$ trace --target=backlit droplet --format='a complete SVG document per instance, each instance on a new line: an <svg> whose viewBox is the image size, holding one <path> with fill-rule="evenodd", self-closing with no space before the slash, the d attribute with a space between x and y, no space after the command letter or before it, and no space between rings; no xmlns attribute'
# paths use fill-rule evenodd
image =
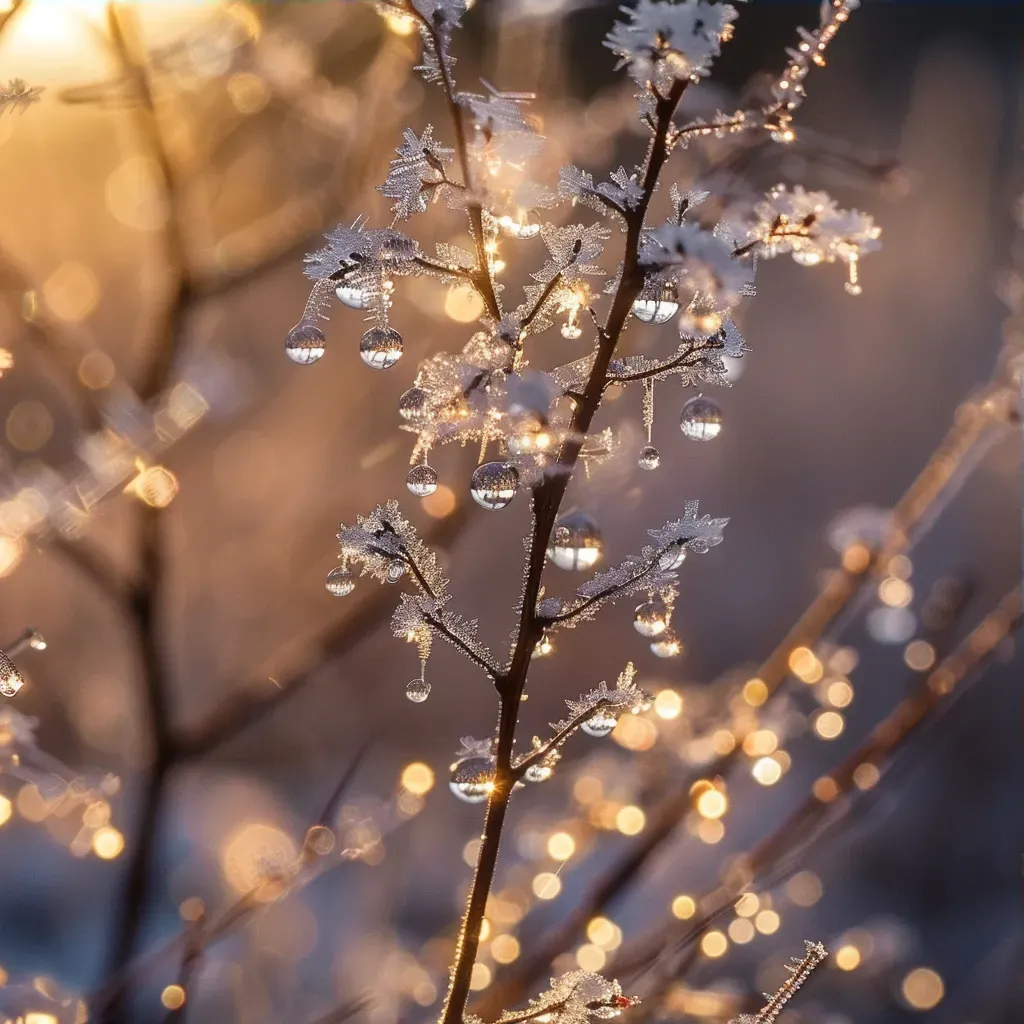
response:
<svg viewBox="0 0 1024 1024"><path fill-rule="evenodd" d="M651 471L657 469L660 464L660 452L652 445L645 445L639 454L638 464L641 469Z"/></svg>
<svg viewBox="0 0 1024 1024"><path fill-rule="evenodd" d="M374 369L383 370L395 365L402 356L403 348L403 339L397 331L390 327L374 327L363 334L360 344L360 355L366 365Z"/></svg>
<svg viewBox="0 0 1024 1024"><path fill-rule="evenodd" d="M340 597L348 595L354 590L355 584L354 577L348 568L344 566L337 566L328 573L325 582L326 588L332 595Z"/></svg>
<svg viewBox="0 0 1024 1024"><path fill-rule="evenodd" d="M515 467L499 462L490 462L478 466L471 477L471 495L478 504L487 509L496 510L506 507L513 499L518 488L519 476Z"/></svg>
<svg viewBox="0 0 1024 1024"><path fill-rule="evenodd" d="M44 637L36 630L32 628L29 640L29 645L35 650L45 650L47 647L47 643Z"/></svg>
<svg viewBox="0 0 1024 1024"><path fill-rule="evenodd" d="M399 400L399 413L402 418L408 421L415 421L423 419L428 413L428 394L424 389L414 386L403 393Z"/></svg>
<svg viewBox="0 0 1024 1024"><path fill-rule="evenodd" d="M449 785L451 792L462 801L469 803L478 803L486 800L494 787L493 778L494 764L491 758L472 756L456 762Z"/></svg>
<svg viewBox="0 0 1024 1024"><path fill-rule="evenodd" d="M612 732L617 724L617 717L607 709L603 709L581 724L581 730L590 736L600 738L606 736Z"/></svg>
<svg viewBox="0 0 1024 1024"><path fill-rule="evenodd" d="M663 551L659 557L658 562L659 569L666 571L672 571L680 567L685 560L686 556L686 546L682 543L678 543L670 546Z"/></svg>
<svg viewBox="0 0 1024 1024"><path fill-rule="evenodd" d="M650 644L650 648L653 654L660 658L670 658L678 656L682 651L682 644L670 629L666 629Z"/></svg>
<svg viewBox="0 0 1024 1024"><path fill-rule="evenodd" d="M525 210L520 210L517 216L504 215L498 219L498 224L502 232L507 236L522 239L527 239L535 237L540 233L541 227L539 222L530 220Z"/></svg>
<svg viewBox="0 0 1024 1024"><path fill-rule="evenodd" d="M561 325L560 330L562 337L568 340L576 340L582 336L582 329L575 321L568 321Z"/></svg>
<svg viewBox="0 0 1024 1024"><path fill-rule="evenodd" d="M13 662L4 652L0 651L0 694L6 697L13 697L20 691L24 684L24 680Z"/></svg>
<svg viewBox="0 0 1024 1024"><path fill-rule="evenodd" d="M410 493L418 497L425 497L431 495L437 490L438 478L436 471L428 465L421 464L411 468L406 479L406 485Z"/></svg>
<svg viewBox="0 0 1024 1024"><path fill-rule="evenodd" d="M394 584L400 581L405 574L407 567L404 561L395 559L388 563L386 570L386 578L388 583Z"/></svg>
<svg viewBox="0 0 1024 1024"><path fill-rule="evenodd" d="M560 568L567 570L588 570L601 558L603 543L599 529L595 521L584 512L573 512L560 518L554 526L551 542L547 550L548 557Z"/></svg>
<svg viewBox="0 0 1024 1024"><path fill-rule="evenodd" d="M680 420L680 428L688 438L705 441L717 437L721 431L723 419L721 409L715 401L702 395L698 395L687 402L683 408Z"/></svg>
<svg viewBox="0 0 1024 1024"><path fill-rule="evenodd" d="M652 638L657 637L664 633L668 627L669 615L667 606L661 598L656 597L636 607L634 617L634 627L639 634L645 637Z"/></svg>
<svg viewBox="0 0 1024 1024"><path fill-rule="evenodd" d="M285 350L288 357L294 362L301 365L309 365L321 359L325 353L326 341L323 331L314 324L306 323L300 323L291 329L288 334L285 345Z"/></svg>
<svg viewBox="0 0 1024 1024"><path fill-rule="evenodd" d="M668 284L663 286L646 288L634 302L632 308L633 315L642 322L654 326L665 324L679 311L678 293L674 285Z"/></svg>
<svg viewBox="0 0 1024 1024"><path fill-rule="evenodd" d="M358 310L363 310L369 307L370 303L370 297L364 289L341 282L336 286L336 296L342 303L350 308Z"/></svg>
<svg viewBox="0 0 1024 1024"><path fill-rule="evenodd" d="M406 697L411 701L415 703L421 703L425 701L429 695L431 688L431 684L421 677L410 681L406 688Z"/></svg>
<svg viewBox="0 0 1024 1024"><path fill-rule="evenodd" d="M523 777L527 781L535 783L545 781L553 776L553 770L551 766L541 762L528 767L524 773Z"/></svg>

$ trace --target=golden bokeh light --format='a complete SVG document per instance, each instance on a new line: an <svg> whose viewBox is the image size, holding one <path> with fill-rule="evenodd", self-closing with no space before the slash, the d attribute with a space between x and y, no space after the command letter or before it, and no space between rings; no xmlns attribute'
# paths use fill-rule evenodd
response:
<svg viewBox="0 0 1024 1024"><path fill-rule="evenodd" d="M13 805L10 799L0 794L0 827L11 818L13 811Z"/></svg>
<svg viewBox="0 0 1024 1024"><path fill-rule="evenodd" d="M588 942L578 949L576 955L576 961L579 967L583 970L595 972L602 970L607 960L606 952L597 945Z"/></svg>
<svg viewBox="0 0 1024 1024"><path fill-rule="evenodd" d="M451 488L440 483L435 491L421 500L421 506L426 513L433 518L441 519L450 515L455 511L457 504L455 493Z"/></svg>
<svg viewBox="0 0 1024 1024"><path fill-rule="evenodd" d="M575 841L571 835L565 832L556 832L549 839L547 843L547 850L548 854L552 859L560 861L565 861L572 857L576 847Z"/></svg>
<svg viewBox="0 0 1024 1024"><path fill-rule="evenodd" d="M728 948L728 941L725 935L721 931L715 930L711 930L704 934L700 943L700 949L703 954L710 958L718 958L723 956L726 952Z"/></svg>
<svg viewBox="0 0 1024 1024"><path fill-rule="evenodd" d="M162 992L160 997L162 1005L169 1010L177 1010L184 1006L186 999L186 993L184 988L177 984L172 984L165 987Z"/></svg>
<svg viewBox="0 0 1024 1024"><path fill-rule="evenodd" d="M590 942L595 944L606 950L614 950L620 946L623 938L621 929L613 922L607 918L598 916L592 919L587 923L586 934Z"/></svg>
<svg viewBox="0 0 1024 1024"><path fill-rule="evenodd" d="M557 875L551 872L540 872L532 880L531 887L534 894L538 899L545 900L555 899L561 891L562 887L561 881Z"/></svg>
<svg viewBox="0 0 1024 1024"><path fill-rule="evenodd" d="M905 664L914 671L927 671L935 664L936 656L935 648L928 641L917 639L907 644L903 656Z"/></svg>
<svg viewBox="0 0 1024 1024"><path fill-rule="evenodd" d="M692 918L696 912L697 908L695 900L689 894L680 894L674 898L671 904L671 911L674 917L678 919L684 920Z"/></svg>
<svg viewBox="0 0 1024 1024"><path fill-rule="evenodd" d="M833 707L840 708L846 707L852 702L854 694L853 688L847 679L838 679L829 683L826 689L826 699Z"/></svg>
<svg viewBox="0 0 1024 1024"><path fill-rule="evenodd" d="M728 811L728 801L725 793L710 785L696 796L695 807L698 813L704 818L713 819L721 818Z"/></svg>
<svg viewBox="0 0 1024 1024"><path fill-rule="evenodd" d="M174 472L163 466L157 465L142 469L126 488L145 504L154 508L167 508L178 494L179 484Z"/></svg>
<svg viewBox="0 0 1024 1024"><path fill-rule="evenodd" d="M108 387L114 380L116 369L112 359L100 350L93 350L82 357L79 363L78 372L78 377L82 384L91 390L98 390Z"/></svg>
<svg viewBox="0 0 1024 1024"><path fill-rule="evenodd" d="M779 929L781 922L778 913L770 909L763 909L758 912L754 918L754 925L758 932L762 934L769 935L774 933Z"/></svg>
<svg viewBox="0 0 1024 1024"><path fill-rule="evenodd" d="M748 680L744 685L742 691L743 698L750 706L755 707L763 705L766 701L769 695L768 687L761 678L755 677Z"/></svg>
<svg viewBox="0 0 1024 1024"><path fill-rule="evenodd" d="M913 598L913 587L905 581L896 577L888 577L879 583L878 596L882 603L890 607L905 607L910 604Z"/></svg>
<svg viewBox="0 0 1024 1024"><path fill-rule="evenodd" d="M50 313L58 320L68 324L79 324L86 320L96 309L100 296L100 286L95 274L87 265L74 261L67 261L56 267L46 279L41 287L43 299Z"/></svg>
<svg viewBox="0 0 1024 1024"><path fill-rule="evenodd" d="M0 578L8 576L19 564L25 552L25 543L20 537L0 536Z"/></svg>
<svg viewBox="0 0 1024 1024"><path fill-rule="evenodd" d="M822 883L817 875L809 871L801 871L792 877L786 885L785 890L787 896L794 905L805 908L813 906L821 899L823 892Z"/></svg>
<svg viewBox="0 0 1024 1024"><path fill-rule="evenodd" d="M747 892L742 895L733 906L736 914L741 917L751 917L757 912L760 907L760 899L755 893Z"/></svg>
<svg viewBox="0 0 1024 1024"><path fill-rule="evenodd" d="M791 651L788 660L788 664L792 673L804 683L813 684L820 681L824 673L824 667L813 651L805 646L798 646Z"/></svg>
<svg viewBox="0 0 1024 1024"><path fill-rule="evenodd" d="M838 969L849 972L855 970L861 963L861 954L859 950L855 945L849 944L844 944L834 953L834 963Z"/></svg>
<svg viewBox="0 0 1024 1024"><path fill-rule="evenodd" d="M845 725L844 717L837 711L823 711L815 717L813 725L815 733L823 739L830 740L837 738L843 732Z"/></svg>
<svg viewBox="0 0 1024 1024"><path fill-rule="evenodd" d="M400 781L403 788L414 795L423 796L431 790L435 782L435 776L433 770L427 765L421 762L414 762L405 766L401 774Z"/></svg>
<svg viewBox="0 0 1024 1024"><path fill-rule="evenodd" d="M702 819L697 826L696 834L701 841L709 845L714 845L721 841L725 835L725 827L722 821L717 819Z"/></svg>
<svg viewBox="0 0 1024 1024"><path fill-rule="evenodd" d="M944 996L944 982L940 975L931 968L919 967L910 971L903 979L901 989L904 1000L912 1009L923 1011L931 1010L940 1003Z"/></svg>
<svg viewBox="0 0 1024 1024"><path fill-rule="evenodd" d="M751 770L753 776L758 783L764 786L773 785L779 781L782 775L782 767L774 757L762 757L753 763Z"/></svg>
<svg viewBox="0 0 1024 1024"><path fill-rule="evenodd" d="M298 852L294 840L281 829L267 823L254 821L241 824L230 833L223 847L221 867L226 881L238 893L250 892L262 883L278 875L285 874L295 865Z"/></svg>
<svg viewBox="0 0 1024 1024"><path fill-rule="evenodd" d="M6 436L11 445L19 451L28 453L35 452L44 447L51 438L54 427L52 416L44 405L37 401L28 400L19 402L11 409L6 422Z"/></svg>
<svg viewBox="0 0 1024 1024"><path fill-rule="evenodd" d="M513 935L503 934L495 937L490 946L490 953L495 962L501 964L510 964L518 958L521 950L519 941Z"/></svg>
<svg viewBox="0 0 1024 1024"><path fill-rule="evenodd" d="M459 323L472 323L479 319L484 310L483 300L478 292L468 284L459 284L451 287L446 295L445 304L445 313L452 319Z"/></svg>
<svg viewBox="0 0 1024 1024"><path fill-rule="evenodd" d="M743 751L749 756L753 757L771 754L778 748L778 737L775 732L770 729L758 729L746 736L743 741Z"/></svg>
<svg viewBox="0 0 1024 1024"><path fill-rule="evenodd" d="M124 837L117 829L110 826L104 826L94 833L92 839L92 848L97 857L106 860L116 859L124 849Z"/></svg>
<svg viewBox="0 0 1024 1024"><path fill-rule="evenodd" d="M615 822L617 830L623 834L631 836L638 834L642 831L646 823L646 817L642 809L634 805L626 805L617 812Z"/></svg>
<svg viewBox="0 0 1024 1024"><path fill-rule="evenodd" d="M853 780L858 789L865 791L874 787L880 780L880 772L876 765L869 762L864 762L856 767L853 773Z"/></svg>
<svg viewBox="0 0 1024 1024"><path fill-rule="evenodd" d="M744 944L748 943L754 939L756 934L754 926L747 918L737 918L731 922L727 930L729 939L738 944Z"/></svg>
<svg viewBox="0 0 1024 1024"><path fill-rule="evenodd" d="M478 962L473 965L471 976L470 985L471 990L476 991L480 991L487 988L490 984L492 979L492 973L490 968L482 962Z"/></svg>
<svg viewBox="0 0 1024 1024"><path fill-rule="evenodd" d="M683 699L676 691L669 689L663 689L656 695L653 706L656 714L662 719L669 720L677 718L681 713L683 706Z"/></svg>

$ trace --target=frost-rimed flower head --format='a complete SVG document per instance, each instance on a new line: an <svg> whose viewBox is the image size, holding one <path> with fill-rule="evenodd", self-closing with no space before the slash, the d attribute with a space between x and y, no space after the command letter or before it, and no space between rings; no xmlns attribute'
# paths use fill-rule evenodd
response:
<svg viewBox="0 0 1024 1024"><path fill-rule="evenodd" d="M686 0L676 3L641 0L635 8L621 8L630 20L616 23L604 43L621 58L619 66L628 65L630 76L641 85L652 84L661 87L674 80L708 75L713 58L719 55L722 41L730 37L733 22L737 16L737 10L729 4L712 3L707 0Z"/></svg>

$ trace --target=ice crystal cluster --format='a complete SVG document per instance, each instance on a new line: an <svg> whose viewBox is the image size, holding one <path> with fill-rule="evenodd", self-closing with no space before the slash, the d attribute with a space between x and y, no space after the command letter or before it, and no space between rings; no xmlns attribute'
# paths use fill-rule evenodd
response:
<svg viewBox="0 0 1024 1024"><path fill-rule="evenodd" d="M858 261L878 246L879 230L868 215L839 209L826 194L783 185L747 202L731 201L717 223L704 204L709 197L670 158L702 137L754 131L784 145L795 137L793 118L804 97L804 82L858 2L825 0L816 30L802 30L766 106L683 123L676 120L682 93L708 76L739 15L736 7L707 0L639 0L609 32L606 42L638 90L638 117L650 135L643 162L608 172L565 166L550 185L534 181L533 166L545 143L529 95L504 91L484 81L475 92L457 88L451 43L467 7L462 0L377 0L380 12L415 22L424 45L420 73L439 89L451 126L407 128L379 192L391 202L392 222L373 228L364 216L334 229L305 262L312 289L305 311L286 339L286 353L299 366L319 363L333 346L323 326L336 302L366 320L356 347L367 368L388 371L402 360L405 341L390 319L406 277L427 275L445 287L471 289L481 302L478 323L449 350L422 361L398 403L398 426L413 435L407 488L415 498L429 498L440 484L429 455L453 441L480 453L478 465L461 486L483 510L501 511L522 494L533 511L523 586L507 655L496 655L477 638L477 623L452 610L453 597L436 558L392 499L339 531L340 560L327 577L327 590L340 597L352 592L359 574L404 587L392 624L395 635L416 645L421 670L405 689L416 704L428 698L427 662L435 638L451 643L490 679L499 700L498 727L485 739L464 738L451 769L450 790L462 801L488 804L487 822L452 971L442 1024L462 1024L486 899L497 859L505 807L513 791L553 775L564 743L578 731L601 737L648 702L629 664L612 689L605 683L567 702L569 715L517 753L516 722L532 659L553 652L553 634L587 621L606 603L637 596L633 625L658 657L674 657L683 648L671 625L681 569L688 554L704 554L722 541L726 519L698 515L697 501L685 501L679 518L649 531L649 543L608 570L592 572L606 554L600 526L585 510L561 508L577 469L612 456L620 447L612 427L594 424L609 386L642 388L646 445L636 454L642 470L657 470L662 458L651 442L655 384L707 389L728 384L726 363L749 352L733 314L753 289L758 261L787 253L802 265L841 263L848 272L847 292L859 293ZM500 1021L555 1020L573 1024L616 1015L632 1003L612 981L579 970L560 977L524 1011L509 1011ZM716 401L702 391L676 399L681 433L690 442L712 441L725 423ZM409 235L404 226L439 204L463 218L471 243ZM812 947L783 993L787 999L825 951ZM564 598L549 568L590 575ZM771 1001L756 1021L774 1020Z"/></svg>

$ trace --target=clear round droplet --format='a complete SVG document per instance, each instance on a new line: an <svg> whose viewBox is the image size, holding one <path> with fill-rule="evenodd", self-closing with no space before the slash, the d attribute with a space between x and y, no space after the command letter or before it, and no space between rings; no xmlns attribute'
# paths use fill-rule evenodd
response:
<svg viewBox="0 0 1024 1024"><path fill-rule="evenodd" d="M24 684L24 680L14 663L4 652L0 651L0 694L6 697L13 697L20 691Z"/></svg>
<svg viewBox="0 0 1024 1024"><path fill-rule="evenodd" d="M503 216L498 219L498 224L503 234L513 238L524 239L534 238L540 233L541 227L539 222L530 220L524 210L515 217L508 215Z"/></svg>
<svg viewBox="0 0 1024 1024"><path fill-rule="evenodd" d="M363 334L360 344L360 355L366 365L374 369L382 370L387 369L396 364L403 354L403 340L399 332L390 327L374 327Z"/></svg>
<svg viewBox="0 0 1024 1024"><path fill-rule="evenodd" d="M680 428L688 438L704 441L714 439L721 431L723 419L721 409L715 401L702 395L698 395L687 402L683 408L680 420Z"/></svg>
<svg viewBox="0 0 1024 1024"><path fill-rule="evenodd" d="M353 575L347 567L337 566L327 574L325 585L328 592L337 597L347 596L354 590L355 582Z"/></svg>
<svg viewBox="0 0 1024 1024"><path fill-rule="evenodd" d="M585 513L576 511L568 514L556 520L547 554L556 566L565 570L577 570L582 571L592 568L600 558L603 550L603 543L599 528L594 520Z"/></svg>
<svg viewBox="0 0 1024 1024"><path fill-rule="evenodd" d="M406 573L407 566L403 561L395 559L388 563L386 570L386 579L388 583L394 584L399 582Z"/></svg>
<svg viewBox="0 0 1024 1024"><path fill-rule="evenodd" d="M361 310L367 309L371 303L370 295L363 289L341 282L336 287L336 295L340 302L352 309Z"/></svg>
<svg viewBox="0 0 1024 1024"><path fill-rule="evenodd" d="M494 786L493 781L494 763L491 758L472 756L456 762L449 784L450 791L462 801L469 803L479 803L487 800Z"/></svg>
<svg viewBox="0 0 1024 1024"><path fill-rule="evenodd" d="M563 338L570 340L575 340L581 337L583 332L579 325L575 323L567 322L561 325L560 332Z"/></svg>
<svg viewBox="0 0 1024 1024"><path fill-rule="evenodd" d="M668 284L652 288L646 288L634 302L632 308L633 315L642 322L653 326L657 326L667 323L679 310L678 294L675 285Z"/></svg>
<svg viewBox="0 0 1024 1024"><path fill-rule="evenodd" d="M648 471L652 471L658 468L660 464L660 452L652 445L645 445L641 451L638 460L638 464L640 468Z"/></svg>
<svg viewBox="0 0 1024 1024"><path fill-rule="evenodd" d="M421 677L410 681L407 685L405 693L407 698L414 703L421 703L425 701L429 695L431 688L431 684Z"/></svg>
<svg viewBox="0 0 1024 1024"><path fill-rule="evenodd" d="M665 632L668 627L668 608L662 599L656 597L636 607L634 615L634 627L639 634L648 638L658 637Z"/></svg>
<svg viewBox="0 0 1024 1024"><path fill-rule="evenodd" d="M519 474L514 466L498 462L489 462L478 466L471 478L471 495L478 504L489 510L498 510L507 506L514 499L519 483Z"/></svg>
<svg viewBox="0 0 1024 1024"><path fill-rule="evenodd" d="M551 766L542 763L539 763L529 766L524 773L523 777L526 781L536 783L548 780L553 774L553 770Z"/></svg>
<svg viewBox="0 0 1024 1024"><path fill-rule="evenodd" d="M326 339L322 330L314 324L306 323L300 323L291 329L288 334L285 345L285 352L292 361L300 365L309 365L321 359L325 353Z"/></svg>
<svg viewBox="0 0 1024 1024"><path fill-rule="evenodd" d="M424 419L428 413L428 393L423 389L417 386L413 386L403 393L399 400L398 408L400 416L407 421L416 421Z"/></svg>
<svg viewBox="0 0 1024 1024"><path fill-rule="evenodd" d="M406 486L413 495L419 497L425 497L436 492L438 484L438 477L436 471L428 465L421 464L411 468L406 479Z"/></svg>
<svg viewBox="0 0 1024 1024"><path fill-rule="evenodd" d="M47 642L43 636L38 630L32 629L29 642L30 647L35 650L45 650L47 647Z"/></svg>
<svg viewBox="0 0 1024 1024"><path fill-rule="evenodd" d="M666 548L659 557L658 562L658 568L664 571L673 571L681 566L685 560L686 556L686 547L684 543L679 543Z"/></svg>
<svg viewBox="0 0 1024 1024"><path fill-rule="evenodd" d="M664 659L675 657L681 654L682 650L682 645L678 639L670 629L665 629L650 645L650 650L656 656Z"/></svg>
<svg viewBox="0 0 1024 1024"><path fill-rule="evenodd" d="M591 736L598 738L605 737L613 731L617 724L617 717L606 709L601 709L590 718L581 724L582 731Z"/></svg>

